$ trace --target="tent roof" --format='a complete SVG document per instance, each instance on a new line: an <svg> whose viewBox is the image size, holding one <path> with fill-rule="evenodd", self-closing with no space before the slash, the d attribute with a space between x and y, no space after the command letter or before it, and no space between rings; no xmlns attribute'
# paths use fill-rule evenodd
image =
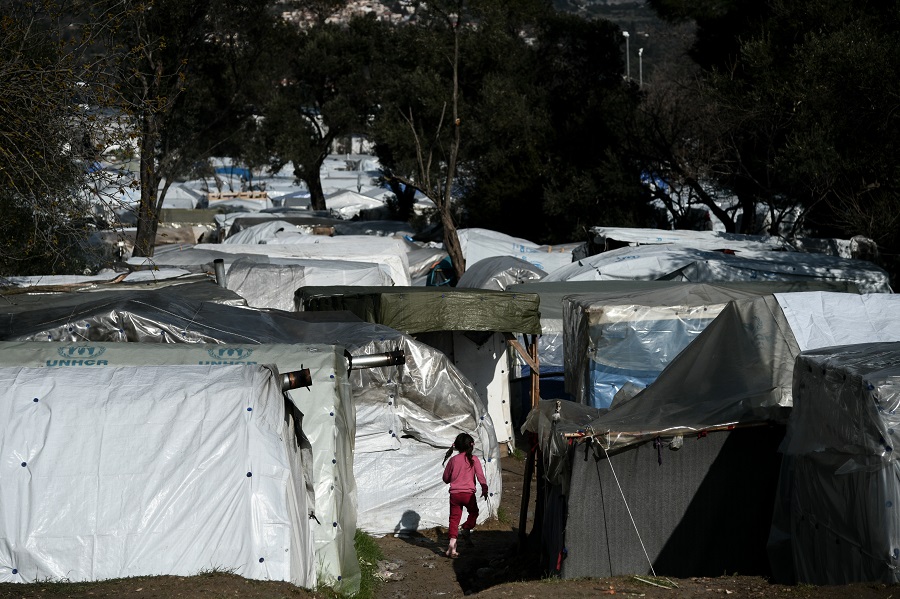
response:
<svg viewBox="0 0 900 599"><path fill-rule="evenodd" d="M802 349L812 349L826 346L877 341L900 341L900 296L889 294L858 295L842 293L810 292L771 295L731 302L709 326L667 366L654 383L629 400L611 409L589 424L595 435L611 447L626 445L658 436L694 433L706 429L775 420L783 422L792 403L792 376L795 359Z"/></svg>
<svg viewBox="0 0 900 599"><path fill-rule="evenodd" d="M477 289L452 289L424 287L303 287L296 292L297 303L307 310L349 310L368 322L375 322L410 334L434 331L489 331L540 334L539 299L538 295Z"/></svg>
<svg viewBox="0 0 900 599"><path fill-rule="evenodd" d="M456 288L506 290L509 285L543 278L547 273L531 263L522 259L511 256L495 256L480 260L466 268L465 272L457 283Z"/></svg>
<svg viewBox="0 0 900 599"><path fill-rule="evenodd" d="M821 451L826 448L845 454L855 454L859 456L880 456L885 464L898 458L892 447L895 429L900 425L900 418L897 414L900 401L900 342L883 342L829 347L801 353L795 365L794 376L794 406L789 423L790 434L785 449L787 454L801 454Z"/></svg>
<svg viewBox="0 0 900 599"><path fill-rule="evenodd" d="M550 281L542 281L512 285L507 288L507 292L526 293L537 293L541 299L541 317L543 322L552 319L563 320L563 298L576 295L593 296L599 300L634 296L643 301L666 302L672 299L650 300L653 294L663 298L673 294L685 293L694 284L682 281L608 280ZM766 293L812 291L829 291L858 293L857 287L851 282L810 280L806 281L726 281L704 284L711 288L726 289L757 295ZM666 288L674 291L666 292Z"/></svg>
<svg viewBox="0 0 900 599"><path fill-rule="evenodd" d="M821 254L768 251L748 251L735 255L714 251L707 251L669 244L625 247L605 252L579 260L549 273L544 281L601 280L657 280L661 279L703 282L777 280L823 280L855 283L860 290L866 292L891 292L888 273L869 261L842 258Z"/></svg>

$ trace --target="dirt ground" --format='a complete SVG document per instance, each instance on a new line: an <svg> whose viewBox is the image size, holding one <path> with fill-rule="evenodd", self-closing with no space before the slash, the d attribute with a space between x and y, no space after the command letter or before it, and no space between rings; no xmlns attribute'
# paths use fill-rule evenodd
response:
<svg viewBox="0 0 900 599"><path fill-rule="evenodd" d="M502 458L504 488L501 508L495 518L476 529L471 547L461 546L459 559L450 559L443 556L447 538L445 529L431 529L406 538L387 536L376 540L386 558L377 565L383 581L377 594L378 599L435 598L448 599L469 596L485 599L512 597L519 599L566 599L612 595L653 599L676 599L702 597L830 599L847 598L874 599L900 599L900 585L866 584L824 587L775 585L760 577L732 576L713 578L668 579L645 577L625 577L574 580L542 579L516 551L524 462L513 457ZM209 573L191 577L143 577L93 583L72 583L0 584L0 599L25 598L56 599L93 599L108 598L141 599L179 597L186 599L205 599L235 597L255 599L319 599L324 595L297 588L288 583L251 581L227 573Z"/></svg>

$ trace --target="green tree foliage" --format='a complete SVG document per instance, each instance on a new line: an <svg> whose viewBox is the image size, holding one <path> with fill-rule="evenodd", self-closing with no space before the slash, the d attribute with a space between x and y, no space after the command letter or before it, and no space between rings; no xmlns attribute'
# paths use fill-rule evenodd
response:
<svg viewBox="0 0 900 599"><path fill-rule="evenodd" d="M270 152L270 167L276 171L288 163L292 163L295 177L308 185L313 209L326 210L326 204L319 170L332 149L332 143L340 137L365 132L368 120L374 109L378 83L372 76L374 65L381 55L380 45L384 27L371 18L355 18L348 25L322 24L306 29L282 27L277 45L274 89L270 89L263 106L264 118L258 130L264 141L261 145Z"/></svg>
<svg viewBox="0 0 900 599"><path fill-rule="evenodd" d="M116 79L121 112L136 140L140 163L141 191L134 256L152 256L159 214L168 187L201 160L222 149L229 136L240 130L238 124L253 113L247 91L258 83L265 39L273 25L275 16L268 0L204 0L193 2L174 0L127 0L111 3L98 18L104 21L111 35L109 67Z"/></svg>
<svg viewBox="0 0 900 599"><path fill-rule="evenodd" d="M799 2L738 0L700 3L677 0L651 0L662 16L695 19L699 28L691 54L704 73L697 104L702 106L708 129L705 172L739 197L746 214L761 202L781 211L795 206L806 214L804 224L814 235L847 237L860 234L873 238L889 253L896 253L900 228L900 192L896 149L900 123L896 108L900 85L895 66L900 55L900 13L894 4L863 0Z"/></svg>
<svg viewBox="0 0 900 599"><path fill-rule="evenodd" d="M83 193L88 182L84 173L93 156L91 139L92 115L81 106L86 89L79 86L84 65L79 62L85 46L82 39L65 39L59 8L50 3L27 3L3 1L0 7L0 175L0 275L67 273L83 269L80 243L89 232L90 206Z"/></svg>
<svg viewBox="0 0 900 599"><path fill-rule="evenodd" d="M385 88L374 130L378 155L389 176L415 182L425 164L445 182L455 134L459 132L458 171L452 190L458 202L455 220L465 226L482 226L544 242L570 241L598 222L626 225L641 222L644 202L638 171L618 149L627 122L639 101L635 88L622 80L621 33L612 24L558 14L542 3L509 2L484 0L456 7L432 6L431 17L415 28L400 29L393 35L392 77L384 79ZM457 122L450 112L453 84L453 29L438 18L443 7L448 14L465 16L459 32Z"/></svg>

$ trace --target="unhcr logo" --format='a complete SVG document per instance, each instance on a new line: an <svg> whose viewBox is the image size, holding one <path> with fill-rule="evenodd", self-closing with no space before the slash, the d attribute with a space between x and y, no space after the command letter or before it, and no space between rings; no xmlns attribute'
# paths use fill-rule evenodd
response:
<svg viewBox="0 0 900 599"><path fill-rule="evenodd" d="M103 366L108 365L108 360L97 359L105 353L105 347L101 346L77 345L57 348L57 352L61 358L57 360L47 360L45 364L49 367L68 366Z"/></svg>
<svg viewBox="0 0 900 599"><path fill-rule="evenodd" d="M212 359L211 361L201 361L200 364L205 365L220 365L243 364L254 364L257 362L248 361L254 350L250 348L240 347L234 347L223 346L206 350L208 354Z"/></svg>
<svg viewBox="0 0 900 599"><path fill-rule="evenodd" d="M215 360L244 360L250 357L254 349L238 347L222 347L207 350L207 353Z"/></svg>
<svg viewBox="0 0 900 599"><path fill-rule="evenodd" d="M57 351L59 355L64 358L96 358L100 356L104 353L106 348L102 346L93 346L82 345L78 346L59 347Z"/></svg>

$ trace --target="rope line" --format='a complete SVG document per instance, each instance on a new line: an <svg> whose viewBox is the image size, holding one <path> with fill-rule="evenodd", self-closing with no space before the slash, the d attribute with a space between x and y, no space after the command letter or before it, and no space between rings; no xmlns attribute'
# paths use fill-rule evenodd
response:
<svg viewBox="0 0 900 599"><path fill-rule="evenodd" d="M605 447L601 445L617 486L621 495L630 519L649 565L651 573L656 578L656 574L642 539L636 523L624 494L624 492L619 481L612 464L611 459Z"/></svg>

